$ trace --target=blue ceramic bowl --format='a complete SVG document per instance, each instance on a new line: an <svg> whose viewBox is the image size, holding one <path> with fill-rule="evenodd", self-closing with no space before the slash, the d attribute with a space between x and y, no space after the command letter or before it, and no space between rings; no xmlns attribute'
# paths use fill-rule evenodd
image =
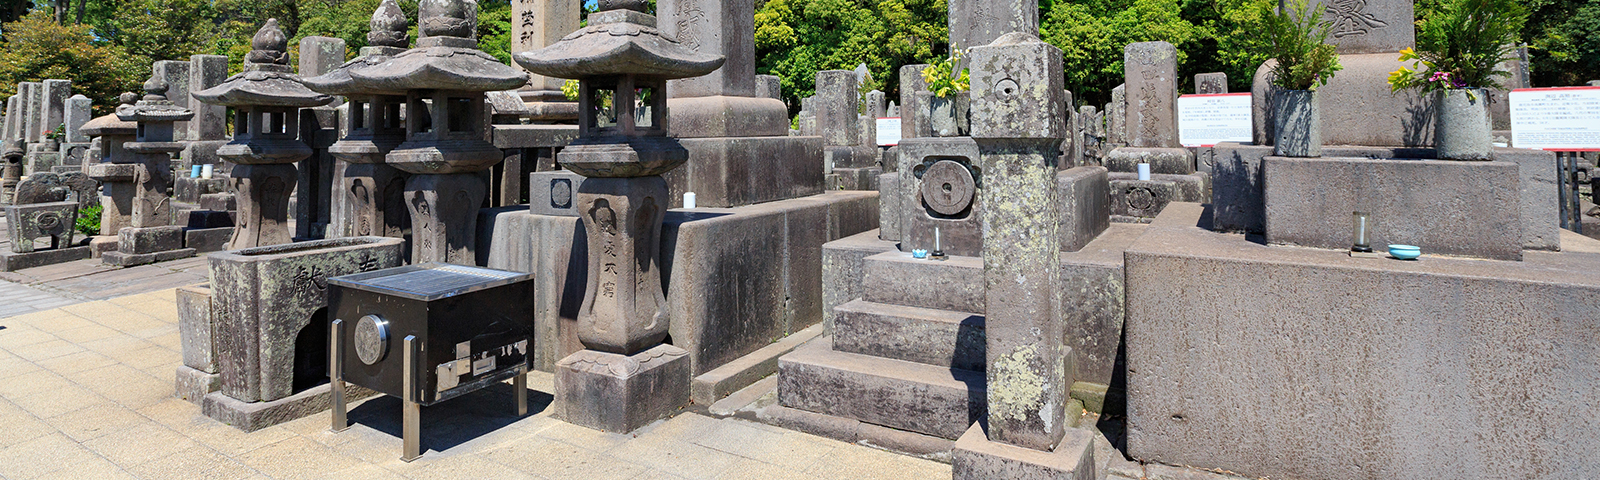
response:
<svg viewBox="0 0 1600 480"><path fill-rule="evenodd" d="M1391 256L1404 260L1412 260L1417 258L1421 255L1420 247L1409 245L1392 244L1388 246L1388 250Z"/></svg>
<svg viewBox="0 0 1600 480"><path fill-rule="evenodd" d="M924 249L914 249L912 252L913 257L919 259L923 259L928 257L928 251Z"/></svg>

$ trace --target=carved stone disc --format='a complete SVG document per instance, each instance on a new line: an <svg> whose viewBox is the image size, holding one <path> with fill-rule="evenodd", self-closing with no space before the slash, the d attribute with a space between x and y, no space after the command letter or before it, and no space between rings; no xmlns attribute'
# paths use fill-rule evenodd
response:
<svg viewBox="0 0 1600 480"><path fill-rule="evenodd" d="M921 194L925 203L934 211L943 215L956 215L967 209L971 205L976 189L975 181L970 171L963 165L955 161L941 160L928 167L922 177Z"/></svg>
<svg viewBox="0 0 1600 480"><path fill-rule="evenodd" d="M388 321L374 315L368 315L361 318L356 324L352 342L359 359L369 365L375 364L385 358L388 348Z"/></svg>

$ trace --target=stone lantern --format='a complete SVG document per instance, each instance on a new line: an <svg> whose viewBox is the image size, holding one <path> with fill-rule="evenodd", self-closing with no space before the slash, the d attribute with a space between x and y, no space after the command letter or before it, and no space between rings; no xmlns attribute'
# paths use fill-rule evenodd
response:
<svg viewBox="0 0 1600 480"><path fill-rule="evenodd" d="M90 120L81 128L85 134L98 139L100 158L86 159L86 174L103 184L100 203L103 207L99 235L104 236L116 235L122 227L131 226L132 208L133 199L137 196L134 183L138 176L139 164L123 146L136 138L137 123L122 120L113 113ZM138 95L125 92L121 97L122 104L131 106L137 101Z"/></svg>
<svg viewBox="0 0 1600 480"><path fill-rule="evenodd" d="M102 254L103 263L125 267L193 256L194 249L186 248L182 226L172 225L172 207L169 193L173 184L171 165L172 154L182 151L186 144L175 139L175 123L188 120L194 116L193 111L177 105L165 96L170 87L161 76L154 76L144 84L145 96L132 104L124 104L117 107L116 114L121 121L136 123L134 140L122 144L136 165L128 226L118 230L118 250Z"/></svg>
<svg viewBox="0 0 1600 480"><path fill-rule="evenodd" d="M348 102L344 137L327 148L331 155L344 163L343 171L335 180L329 238L372 235L403 238L410 225L404 198L406 174L385 163L387 155L406 140L406 130L401 112L407 102L405 90L378 91L359 87L349 73L351 69L380 64L405 51L409 40L406 17L394 0L384 0L373 15L367 37L369 46L360 48L360 56L323 75L302 80L306 86L321 93L345 96Z"/></svg>
<svg viewBox="0 0 1600 480"><path fill-rule="evenodd" d="M355 89L371 92L406 92L405 141L386 155L387 164L413 175L406 182L404 199L412 217L412 262L440 262L473 265L477 215L489 190L485 171L505 157L489 140L484 92L516 89L527 83L528 75L477 49L476 30L476 3L462 0L424 0L419 3L420 35L416 48L402 52L380 63L357 64L346 69Z"/></svg>
<svg viewBox="0 0 1600 480"><path fill-rule="evenodd" d="M586 348L559 361L555 380L557 416L569 422L607 431L628 432L674 411L687 401L689 376L688 354L680 348L662 343L667 334L668 321L658 258L663 217L670 203L667 184L661 175L687 162L687 152L674 138L667 137L666 80L702 76L722 66L725 57L695 52L656 30L656 17L646 14L644 0L599 0L601 12L588 16L589 25L545 48L514 55L514 59L532 73L580 80L580 136L560 153L557 160L569 170L587 177L578 190L576 206L587 233L589 260L588 284L578 318L578 338Z"/></svg>
<svg viewBox="0 0 1600 480"><path fill-rule="evenodd" d="M253 50L246 56L244 71L221 84L192 94L197 100L210 104L232 107L234 111L234 140L218 149L217 156L237 164L232 173L233 187L238 196L237 226L227 248L231 250L288 243L292 240L287 224L289 196L297 180L295 163L310 156L313 150L298 138L299 109L327 104L333 100L332 96L316 93L306 88L288 64L288 39L278 27L276 19L269 19L252 38Z"/></svg>

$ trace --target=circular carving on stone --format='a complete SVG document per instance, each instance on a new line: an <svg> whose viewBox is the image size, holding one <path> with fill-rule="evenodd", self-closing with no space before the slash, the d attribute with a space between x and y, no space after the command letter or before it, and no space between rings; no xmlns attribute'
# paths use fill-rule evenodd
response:
<svg viewBox="0 0 1600 480"><path fill-rule="evenodd" d="M1003 98L1011 98L1020 94L1020 86L1015 80L1008 78L998 81L995 87L997 93Z"/></svg>
<svg viewBox="0 0 1600 480"><path fill-rule="evenodd" d="M389 337L388 328L389 322L375 315L367 315L358 320L356 324L352 342L359 359L366 364L373 365L380 361L387 355Z"/></svg>
<svg viewBox="0 0 1600 480"><path fill-rule="evenodd" d="M49 232L61 226L61 218L56 212L43 212L36 216L35 220L38 231Z"/></svg>
<svg viewBox="0 0 1600 480"><path fill-rule="evenodd" d="M1156 201L1156 196L1149 188L1141 187L1131 187L1127 195L1128 203L1131 209L1139 211L1144 211L1154 208Z"/></svg>
<svg viewBox="0 0 1600 480"><path fill-rule="evenodd" d="M554 179L551 184L551 198L552 208L558 208L562 209L571 207L572 197L572 187L570 179Z"/></svg>
<svg viewBox="0 0 1600 480"><path fill-rule="evenodd" d="M974 179L970 171L963 165L955 161L941 160L928 167L922 177L921 193L924 201L933 211L943 215L956 215L965 210L971 205L976 188Z"/></svg>

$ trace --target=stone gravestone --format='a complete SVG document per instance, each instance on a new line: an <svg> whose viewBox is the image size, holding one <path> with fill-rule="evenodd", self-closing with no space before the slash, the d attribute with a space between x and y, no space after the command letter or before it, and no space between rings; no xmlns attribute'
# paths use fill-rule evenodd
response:
<svg viewBox="0 0 1600 480"><path fill-rule="evenodd" d="M23 140L29 144L38 143L42 132L48 128L43 127L42 103L43 85L39 82L23 82L25 108L24 113L25 124Z"/></svg>
<svg viewBox="0 0 1600 480"><path fill-rule="evenodd" d="M191 103L190 98L190 65L189 61L171 60L153 62L152 69L155 78L159 78L167 87L165 96L167 100L177 107L187 109ZM190 140L188 121L181 121L174 124L173 140L181 142Z"/></svg>
<svg viewBox="0 0 1600 480"><path fill-rule="evenodd" d="M1328 42L1336 45L1341 55L1348 55L1395 52L1414 45L1414 2L1390 0L1314 0L1309 3L1313 9L1319 6L1324 7L1323 20L1331 24Z"/></svg>
<svg viewBox="0 0 1600 480"><path fill-rule="evenodd" d="M336 110L331 106L308 109L308 113L302 113L300 138L313 149L312 155L299 163L295 203L295 238L321 238L325 236L327 227L332 220L332 191L330 187L340 166L326 149L337 140ZM345 62L345 41L337 38L313 36L300 39L299 47L300 54L298 74L302 77L313 77L328 73ZM332 106L339 104L336 98Z"/></svg>
<svg viewBox="0 0 1600 480"><path fill-rule="evenodd" d="M1127 88L1127 115L1126 122L1129 145L1136 147L1178 147L1176 108L1176 73L1177 51L1171 43L1157 41L1129 44L1125 49L1125 75Z"/></svg>
<svg viewBox="0 0 1600 480"><path fill-rule="evenodd" d="M757 97L774 99L782 101L781 82L781 78L774 75L757 75L757 90L756 95Z"/></svg>
<svg viewBox="0 0 1600 480"><path fill-rule="evenodd" d="M949 22L949 41L952 49L966 50L978 46L987 45L999 36L1012 32L1021 32L1037 35L1039 31L1038 24L1038 0L955 0L949 2L948 18Z"/></svg>
<svg viewBox="0 0 1600 480"><path fill-rule="evenodd" d="M69 143L86 143L90 141L89 137L82 132L82 126L91 119L92 111L92 100L80 94L70 97L66 103L66 110L64 114L64 121L66 130L65 141Z"/></svg>
<svg viewBox="0 0 1600 480"><path fill-rule="evenodd" d="M52 79L43 81L44 94L43 101L43 121L42 130L51 131L59 134L64 133L59 131L65 123L65 113L67 100L71 95L72 81Z"/></svg>
<svg viewBox="0 0 1600 480"><path fill-rule="evenodd" d="M931 127L929 117L929 111L931 98L922 71L929 65L923 64L904 65L899 70L900 82L900 94L902 139L910 139L931 136Z"/></svg>
<svg viewBox="0 0 1600 480"><path fill-rule="evenodd" d="M512 0L512 15L511 50L513 54L540 49L558 41L564 36L578 29L581 2L558 0ZM530 79L521 92L521 98L524 102L545 101L566 102L566 97L560 93L565 79L530 74Z"/></svg>
<svg viewBox="0 0 1600 480"><path fill-rule="evenodd" d="M1228 93L1227 73L1218 72L1213 73L1204 73L1195 75L1195 94L1223 94Z"/></svg>
<svg viewBox="0 0 1600 480"><path fill-rule="evenodd" d="M868 117L874 119L886 116L887 112L886 97L883 91L873 90L866 93L866 103L863 114Z"/></svg>
<svg viewBox="0 0 1600 480"><path fill-rule="evenodd" d="M49 172L37 172L22 180L18 183L14 201L14 205L23 205L66 201L72 189L65 185L59 175Z"/></svg>
<svg viewBox="0 0 1600 480"><path fill-rule="evenodd" d="M813 105L817 120L818 132L826 146L852 146L858 144L860 132L858 117L859 100L855 72L843 70L818 71L816 86L817 95Z"/></svg>
<svg viewBox="0 0 1600 480"><path fill-rule="evenodd" d="M1108 147L1112 148L1127 145L1126 118L1127 104L1126 83L1113 88L1111 95L1111 100L1103 111L1105 118L1107 131L1106 135Z"/></svg>

